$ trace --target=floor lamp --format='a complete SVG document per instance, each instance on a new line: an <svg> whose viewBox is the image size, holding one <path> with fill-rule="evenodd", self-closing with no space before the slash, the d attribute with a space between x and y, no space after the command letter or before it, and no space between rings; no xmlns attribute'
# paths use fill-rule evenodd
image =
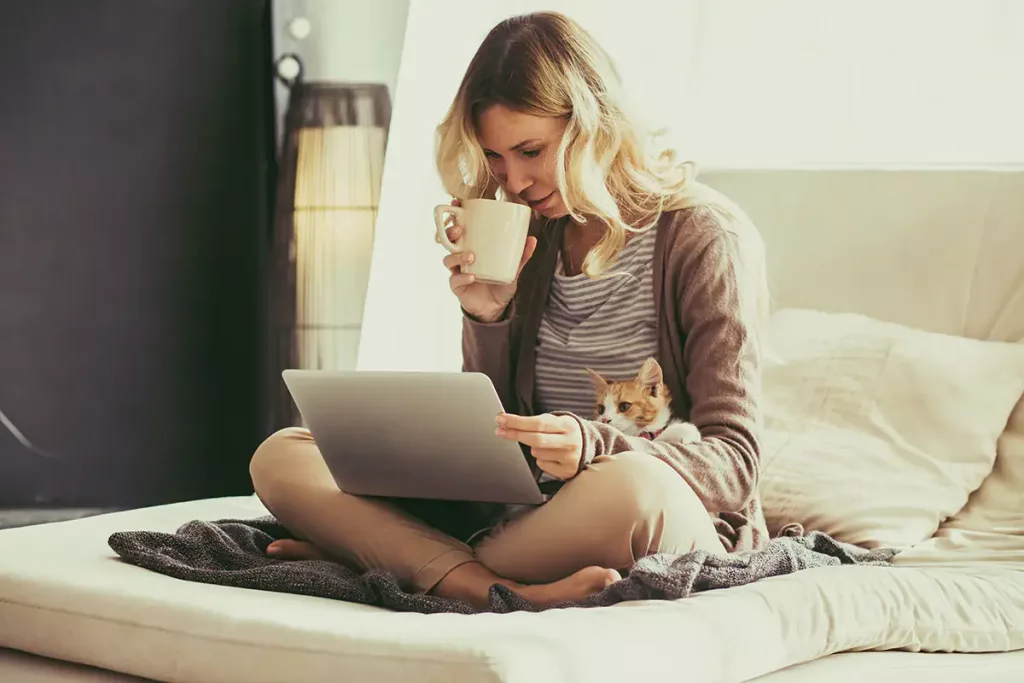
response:
<svg viewBox="0 0 1024 683"><path fill-rule="evenodd" d="M386 85L303 82L301 62L296 55L287 55L278 60L278 75L290 89L283 134L274 234L270 298L272 329L270 430L302 423L279 374L284 368L355 369L370 264L390 115L390 101Z"/></svg>

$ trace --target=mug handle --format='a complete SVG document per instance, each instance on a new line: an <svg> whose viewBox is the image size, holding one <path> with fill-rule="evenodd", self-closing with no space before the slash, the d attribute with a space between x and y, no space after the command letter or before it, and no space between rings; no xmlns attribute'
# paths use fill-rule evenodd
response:
<svg viewBox="0 0 1024 683"><path fill-rule="evenodd" d="M458 224L463 215L464 207L447 204L436 206L434 210L434 217L436 229L436 241L451 253L458 253L462 251L462 248L450 241L446 234L445 217L452 214Z"/></svg>

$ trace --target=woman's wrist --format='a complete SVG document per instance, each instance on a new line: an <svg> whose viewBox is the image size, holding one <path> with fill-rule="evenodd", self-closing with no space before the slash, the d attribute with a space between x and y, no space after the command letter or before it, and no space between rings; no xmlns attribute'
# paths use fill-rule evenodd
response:
<svg viewBox="0 0 1024 683"><path fill-rule="evenodd" d="M507 304L503 306L486 312L474 314L464 310L467 316L476 322L487 324L502 322L506 317L511 304Z"/></svg>

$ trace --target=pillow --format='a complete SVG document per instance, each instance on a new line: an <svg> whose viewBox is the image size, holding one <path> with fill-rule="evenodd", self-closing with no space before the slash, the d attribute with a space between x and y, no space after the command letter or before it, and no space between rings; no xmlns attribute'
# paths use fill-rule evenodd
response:
<svg viewBox="0 0 1024 683"><path fill-rule="evenodd" d="M896 564L915 566L929 565L977 567L979 562L1024 570L1024 489L1024 397L1011 414L1007 428L1000 438L994 468L977 490L973 492L964 508L941 524L934 536L895 557Z"/></svg>
<svg viewBox="0 0 1024 683"><path fill-rule="evenodd" d="M820 530L840 540L866 547L906 547L933 536L942 521L958 512L993 469L998 442L1011 412L1024 393L1024 346L927 332L859 315L790 309L774 313L767 330L764 376L764 407L765 423L761 493L766 520L773 533L790 523L801 523L807 531Z"/></svg>
<svg viewBox="0 0 1024 683"><path fill-rule="evenodd" d="M1012 412L1006 429L1000 438L993 470L972 495L963 509L942 524L936 536L950 535L951 530L967 530L1018 537L1018 546L1024 546L1024 397Z"/></svg>

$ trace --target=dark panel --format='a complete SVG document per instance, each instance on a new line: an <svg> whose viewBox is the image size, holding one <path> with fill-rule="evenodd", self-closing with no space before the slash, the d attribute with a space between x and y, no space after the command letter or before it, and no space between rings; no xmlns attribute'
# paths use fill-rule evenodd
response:
<svg viewBox="0 0 1024 683"><path fill-rule="evenodd" d="M246 461L262 436L263 273L272 178L272 91L268 0L37 0L0 6L0 284L0 408L31 441L62 459L52 460L30 452L0 429L0 506L39 503L87 505L139 505L208 496L251 492Z"/></svg>

